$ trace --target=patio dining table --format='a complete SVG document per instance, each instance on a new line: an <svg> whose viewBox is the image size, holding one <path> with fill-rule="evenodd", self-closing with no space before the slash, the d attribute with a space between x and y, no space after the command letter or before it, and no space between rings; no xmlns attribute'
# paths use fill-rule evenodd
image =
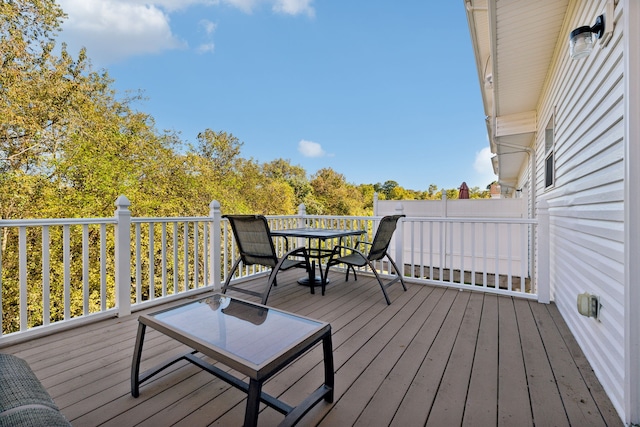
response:
<svg viewBox="0 0 640 427"><path fill-rule="evenodd" d="M319 268L320 273L319 277L315 275L315 270L316 260L321 264L322 258L329 257L332 251L331 248L322 248L322 241L337 239L340 246L344 237L353 236L359 236L366 233L366 230L356 229L334 229L307 227L301 227L295 228L276 230L271 231L271 236L282 237L303 238L307 240L306 246L308 250L309 256L312 260L311 271L309 271L308 277L303 277L298 280L299 284L312 287L317 285L328 284L328 278L323 276L322 268ZM315 248L312 243L313 240L318 240Z"/></svg>

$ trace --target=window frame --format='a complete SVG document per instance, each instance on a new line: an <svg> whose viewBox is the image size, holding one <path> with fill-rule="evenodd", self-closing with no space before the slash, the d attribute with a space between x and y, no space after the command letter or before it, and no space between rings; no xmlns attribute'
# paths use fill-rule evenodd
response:
<svg viewBox="0 0 640 427"><path fill-rule="evenodd" d="M556 171L555 168L555 159L554 155L555 151L555 112L546 124L544 135L545 150L544 171L544 188L547 190L555 186Z"/></svg>

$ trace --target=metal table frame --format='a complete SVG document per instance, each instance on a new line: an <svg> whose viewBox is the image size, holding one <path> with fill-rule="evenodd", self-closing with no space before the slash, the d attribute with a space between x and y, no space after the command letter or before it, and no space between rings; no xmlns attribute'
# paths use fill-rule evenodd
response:
<svg viewBox="0 0 640 427"><path fill-rule="evenodd" d="M321 242L332 239L339 239L339 245L342 245L342 238L350 236L359 236L366 233L366 230L350 230L304 227L298 228L275 230L270 231L272 236L281 237L285 237L303 238L307 239L307 248L310 258L314 258L308 276L298 280L299 284L312 286L312 293L315 285L323 285L328 283L328 279L324 276L321 265L322 259L331 255L331 249L321 249ZM318 260L320 275L319 279L315 274L315 260ZM318 239L318 246L314 249L311 244L311 239Z"/></svg>
<svg viewBox="0 0 640 427"><path fill-rule="evenodd" d="M166 368L181 360L185 360L194 364L248 394L244 426L256 426L261 401L286 416L280 426L293 425L315 405L322 400L332 403L334 396L334 369L332 349L331 328L330 324L307 318L250 302L218 294L182 304L175 307L139 317L139 323L131 369L131 395L138 398L140 385ZM218 346L195 334L186 332L153 316L181 309L190 304L198 303L215 296L244 304L246 308L262 309L266 312L273 311L284 318L284 322L290 321L293 325L298 321L314 324L312 330L301 339L267 356L267 360L258 364L250 362L236 355L222 346ZM320 341L322 342L324 358L324 384L317 389L299 404L295 408L262 391L262 385L268 379L291 363ZM173 358L158 366L140 373L140 365L145 333L148 326L190 347L192 351ZM249 377L249 384L196 356L199 352ZM228 331L235 339L238 335L238 331Z"/></svg>

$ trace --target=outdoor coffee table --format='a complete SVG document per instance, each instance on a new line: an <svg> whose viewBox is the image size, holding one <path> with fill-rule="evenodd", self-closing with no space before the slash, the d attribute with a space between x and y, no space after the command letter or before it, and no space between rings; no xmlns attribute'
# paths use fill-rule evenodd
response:
<svg viewBox="0 0 640 427"><path fill-rule="evenodd" d="M218 294L214 294L172 308L140 316L131 370L131 394L138 398L140 385L164 369L181 360L186 360L198 366L248 394L244 426L257 426L260 400L286 416L281 425L292 425L323 399L329 403L333 402L334 372L330 324L303 317L265 306ZM264 382L322 340L323 346L325 378L324 383L295 408L261 391ZM159 366L139 373L145 333L148 326L190 347L192 351L169 360ZM197 351L249 377L249 384L196 356Z"/></svg>

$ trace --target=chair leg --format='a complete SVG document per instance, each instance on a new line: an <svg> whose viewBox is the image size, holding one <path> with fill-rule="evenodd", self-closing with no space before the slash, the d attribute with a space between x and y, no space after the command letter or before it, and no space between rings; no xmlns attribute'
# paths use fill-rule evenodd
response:
<svg viewBox="0 0 640 427"><path fill-rule="evenodd" d="M382 290L384 297L386 301L387 305L390 305L391 303L386 291L386 290L381 278L371 262L369 262L369 265L375 276Z"/></svg>
<svg viewBox="0 0 640 427"><path fill-rule="evenodd" d="M274 285L276 281L276 276L278 271L274 268L270 273L268 282L267 287L263 295L262 302L260 302L264 305L266 305L269 294L271 289Z"/></svg>
<svg viewBox="0 0 640 427"><path fill-rule="evenodd" d="M404 291L408 290L407 289L404 282L403 277L403 272L400 272L397 266L393 260L394 259L390 258L387 254L387 257L394 269L399 278Z"/></svg>
<svg viewBox="0 0 640 427"><path fill-rule="evenodd" d="M223 287L222 288L222 293L226 295L226 292L229 287L230 282L233 276L233 275L238 267L240 262L241 262L241 258L238 258L234 264L233 265L229 273L228 274Z"/></svg>
<svg viewBox="0 0 640 427"><path fill-rule="evenodd" d="M357 281L357 277L355 269L356 268L352 265L347 265L346 276L345 281L348 281L349 277L349 269L351 269L353 271L354 279L355 280Z"/></svg>
<svg viewBox="0 0 640 427"><path fill-rule="evenodd" d="M327 263L325 270L324 277L324 279L321 284L321 295L323 296L325 295L326 283L328 279L329 268L336 264L331 264L330 259Z"/></svg>

